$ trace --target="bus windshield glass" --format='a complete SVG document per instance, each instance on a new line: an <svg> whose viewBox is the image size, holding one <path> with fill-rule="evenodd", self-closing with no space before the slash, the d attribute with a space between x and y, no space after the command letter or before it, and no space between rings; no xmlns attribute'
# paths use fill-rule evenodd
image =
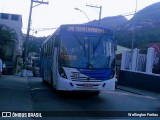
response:
<svg viewBox="0 0 160 120"><path fill-rule="evenodd" d="M110 37L100 36L93 36L67 35L61 35L60 49L59 60L59 64L62 66L66 67L85 68L89 68L87 69L94 68L113 68L115 65L115 50L114 39Z"/></svg>

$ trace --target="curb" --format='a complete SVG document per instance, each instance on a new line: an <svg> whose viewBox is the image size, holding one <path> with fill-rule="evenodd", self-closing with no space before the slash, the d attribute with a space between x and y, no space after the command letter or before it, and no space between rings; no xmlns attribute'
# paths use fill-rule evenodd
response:
<svg viewBox="0 0 160 120"><path fill-rule="evenodd" d="M116 89L122 90L128 92L133 93L139 95L143 95L143 94L129 90L123 88L117 87Z"/></svg>

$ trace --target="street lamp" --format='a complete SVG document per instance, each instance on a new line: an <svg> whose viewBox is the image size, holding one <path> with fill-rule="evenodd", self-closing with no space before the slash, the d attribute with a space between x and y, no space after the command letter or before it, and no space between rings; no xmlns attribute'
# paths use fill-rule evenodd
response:
<svg viewBox="0 0 160 120"><path fill-rule="evenodd" d="M74 9L79 11L83 13L87 18L90 23L90 20L86 13L78 8L74 8Z"/></svg>

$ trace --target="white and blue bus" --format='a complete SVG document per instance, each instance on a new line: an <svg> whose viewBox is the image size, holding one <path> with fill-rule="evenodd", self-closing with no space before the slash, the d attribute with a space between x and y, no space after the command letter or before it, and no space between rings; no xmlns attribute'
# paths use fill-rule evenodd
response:
<svg viewBox="0 0 160 120"><path fill-rule="evenodd" d="M115 75L115 58L116 42L114 38L113 31L110 29L99 27L87 25L75 24L70 24L68 25L62 25L50 36L45 40L42 46L41 53L41 75L44 81L49 83L53 87L58 90L73 91L90 91L97 94L102 90L115 90L115 84L116 80Z"/></svg>

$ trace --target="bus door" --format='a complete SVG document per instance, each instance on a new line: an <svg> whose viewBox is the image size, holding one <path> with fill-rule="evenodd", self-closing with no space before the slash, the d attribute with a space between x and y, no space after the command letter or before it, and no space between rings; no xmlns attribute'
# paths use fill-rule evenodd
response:
<svg viewBox="0 0 160 120"><path fill-rule="evenodd" d="M58 66L58 48L54 48L53 62L51 63L53 63L52 66L52 78L51 81L52 79L51 83L53 87L56 87L57 85L57 80Z"/></svg>
<svg viewBox="0 0 160 120"><path fill-rule="evenodd" d="M52 86L56 88L57 84L58 77L57 73L58 75L58 48L59 50L58 46L59 48L59 43L60 39L57 35L55 38L54 49L53 56L53 60L52 64L53 62L52 67L52 76L53 74L52 79L52 83L51 81Z"/></svg>

